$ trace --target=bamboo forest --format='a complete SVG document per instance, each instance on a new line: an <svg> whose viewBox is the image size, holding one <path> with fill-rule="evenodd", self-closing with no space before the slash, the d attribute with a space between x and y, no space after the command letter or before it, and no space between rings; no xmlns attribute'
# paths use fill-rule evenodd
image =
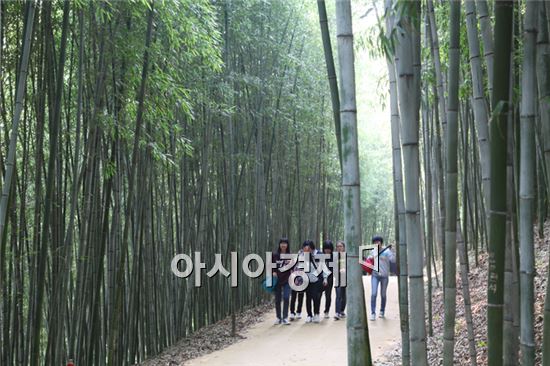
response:
<svg viewBox="0 0 550 366"><path fill-rule="evenodd" d="M0 0L0 365L61 366L107 365L268 366L293 365L363 366L550 365L550 40L550 0Z"/></svg>

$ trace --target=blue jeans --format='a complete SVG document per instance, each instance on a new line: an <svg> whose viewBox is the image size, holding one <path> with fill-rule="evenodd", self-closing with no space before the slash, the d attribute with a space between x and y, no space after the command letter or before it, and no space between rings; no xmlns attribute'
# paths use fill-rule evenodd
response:
<svg viewBox="0 0 550 366"><path fill-rule="evenodd" d="M275 301L276 315L278 319L285 319L288 317L289 303L290 291L290 287L288 283L282 284L278 283L275 287ZM281 318L281 300L283 300L283 315Z"/></svg>
<svg viewBox="0 0 550 366"><path fill-rule="evenodd" d="M337 314L341 313L345 313L344 312L346 305L346 287L336 287L336 312Z"/></svg>
<svg viewBox="0 0 550 366"><path fill-rule="evenodd" d="M380 284L381 292L381 306L380 311L383 312L385 311L386 303L386 296L389 279L388 277L380 277L372 275L371 278L372 291L371 296L371 313L375 314L376 310L376 302L378 290L378 284Z"/></svg>

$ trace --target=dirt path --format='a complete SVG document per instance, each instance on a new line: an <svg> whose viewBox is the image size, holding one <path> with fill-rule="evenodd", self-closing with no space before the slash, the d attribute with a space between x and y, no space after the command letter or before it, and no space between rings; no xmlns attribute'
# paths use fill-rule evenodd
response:
<svg viewBox="0 0 550 366"><path fill-rule="evenodd" d="M259 366L313 365L340 366L346 364L346 325L345 320L334 321L333 317L335 293L333 296L333 303L329 319L324 319L318 324L311 323L307 325L303 320L292 322L291 326L273 325L275 313L266 314L265 319L248 330L244 335L247 338L226 348L187 362L188 366ZM400 338L399 322L397 277L391 277L388 289L388 297L386 310L387 318L369 322L369 330L372 354L374 361L378 360L391 345ZM370 311L370 277L364 277L365 294ZM320 308L323 310L324 297Z"/></svg>

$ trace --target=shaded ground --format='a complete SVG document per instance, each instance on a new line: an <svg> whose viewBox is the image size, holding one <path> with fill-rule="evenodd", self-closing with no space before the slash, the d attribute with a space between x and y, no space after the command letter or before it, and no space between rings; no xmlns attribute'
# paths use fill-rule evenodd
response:
<svg viewBox="0 0 550 366"><path fill-rule="evenodd" d="M186 361L217 350L222 349L244 338L239 335L236 337L231 337L231 318L229 317L219 322L201 329L190 336L178 342L173 346L166 349L159 355L151 359L141 363L142 366L167 366L184 365ZM245 329L262 320L264 314L272 309L272 305L270 301L264 305L249 309L239 314L237 318L237 329Z"/></svg>
<svg viewBox="0 0 550 366"><path fill-rule="evenodd" d="M346 320L333 320L335 294L333 294L333 303L330 314L331 318L322 320L319 324L306 324L303 316L302 320L293 322L290 326L273 325L275 316L273 307L260 310L256 317L260 321L250 326L243 334L243 339L224 348L188 361L191 354L203 351L206 347L214 349L207 331L199 336L200 342L186 341L189 343L182 342L160 356L143 364L150 366L164 365L209 366L257 366L312 365L341 366L347 363L346 334ZM399 325L397 277L391 277L388 289L388 302L386 310L387 318L369 322L369 329L371 344L371 351L376 365L383 366L382 357L400 337ZM368 306L370 297L370 277L364 277L365 293ZM320 309L324 310L324 298ZM199 350L188 349L200 346ZM211 331L220 325L213 325ZM224 333L229 334L229 326Z"/></svg>

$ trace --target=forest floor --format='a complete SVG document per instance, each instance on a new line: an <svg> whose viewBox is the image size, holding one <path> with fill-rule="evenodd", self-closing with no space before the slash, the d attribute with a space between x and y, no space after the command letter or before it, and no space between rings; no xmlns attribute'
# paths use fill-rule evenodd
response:
<svg viewBox="0 0 550 366"><path fill-rule="evenodd" d="M304 366L321 364L328 366L340 366L347 363L346 334L346 320L334 320L333 314L335 294L333 291L330 319L323 319L319 324L305 324L305 303L302 320L292 322L290 326L274 325L275 313L273 306L264 306L249 310L253 314L244 313L243 317L252 319L239 325L239 329L245 328L240 339L231 341L229 336L230 324L229 319L206 328L166 351L156 358L141 364L148 366L173 366L177 365L196 366L258 366L281 366L299 364ZM374 360L380 360L400 338L397 277L391 277L388 289L388 298L386 310L386 318L368 322L369 328L371 351ZM370 309L370 277L363 276L366 304ZM228 341L213 345L210 337L221 338ZM384 366L390 363L375 362L375 366ZM320 309L324 310L324 296ZM198 338L198 342L192 339Z"/></svg>
<svg viewBox="0 0 550 366"><path fill-rule="evenodd" d="M475 263L474 258L470 256L470 271L469 278L473 320L476 343L477 359L477 366L487 366L487 325L486 321L487 291L487 271L488 257L486 253L482 253L479 257L478 267ZM544 240L539 237L537 230L535 230L535 334L537 347L536 352L536 364L541 364L541 351L540 346L542 341L543 314L549 259L550 231L550 221L546 221L544 228ZM432 299L433 303L433 336L428 338L428 351L429 365L442 365L444 307L443 302L443 287L435 288L435 279ZM470 361L467 331L462 293L462 283L459 277L457 281L457 306L455 334L455 360L455 365L471 365ZM385 354L387 365L396 366L401 365L401 345L399 341L394 344L393 349ZM459 273L459 267L457 267L457 277Z"/></svg>

